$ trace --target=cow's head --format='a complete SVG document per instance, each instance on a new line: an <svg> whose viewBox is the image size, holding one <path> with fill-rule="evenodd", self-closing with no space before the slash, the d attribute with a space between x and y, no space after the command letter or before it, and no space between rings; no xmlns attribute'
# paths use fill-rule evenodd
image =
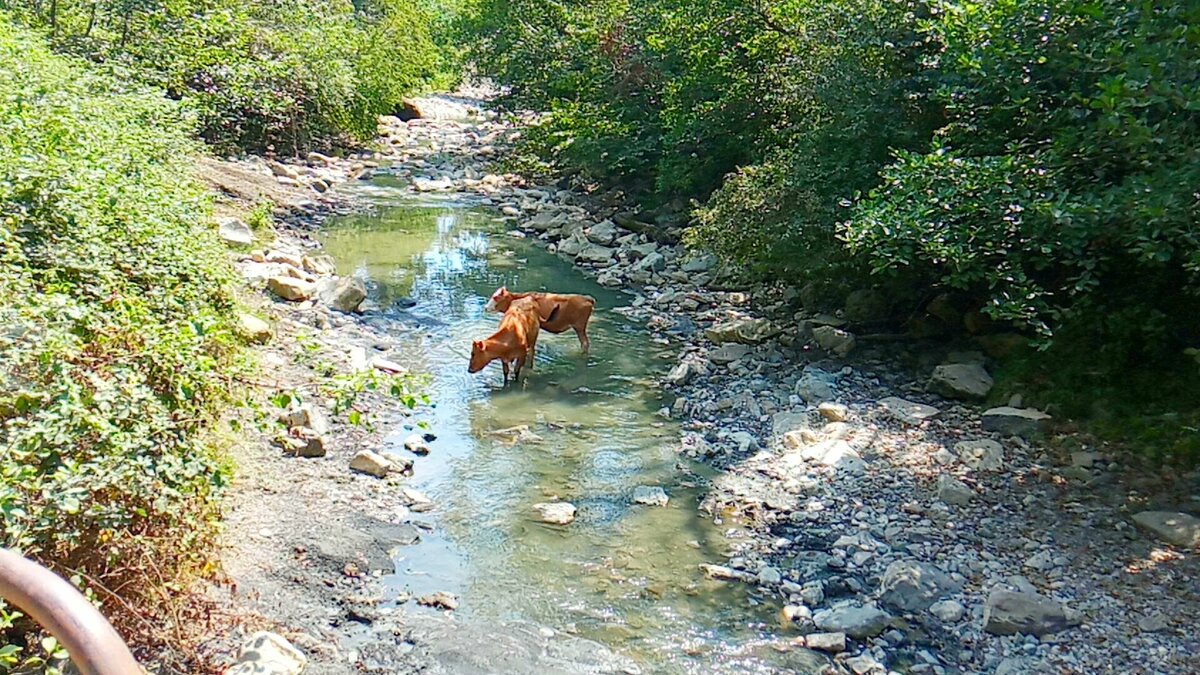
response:
<svg viewBox="0 0 1200 675"><path fill-rule="evenodd" d="M485 306L485 311L496 312L502 313L507 311L512 301L512 294L508 291L506 287L501 287L494 292Z"/></svg>
<svg viewBox="0 0 1200 675"><path fill-rule="evenodd" d="M484 341L474 341L472 347L472 351L468 368L468 373L476 373L483 369L491 360L486 351L486 346Z"/></svg>

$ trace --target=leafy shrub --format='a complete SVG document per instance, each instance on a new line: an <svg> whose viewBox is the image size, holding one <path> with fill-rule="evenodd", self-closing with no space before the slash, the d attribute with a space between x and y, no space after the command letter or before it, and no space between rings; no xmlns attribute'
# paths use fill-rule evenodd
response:
<svg viewBox="0 0 1200 675"><path fill-rule="evenodd" d="M126 77L163 89L197 111L200 136L221 150L243 149L294 152L340 140L365 141L375 136L377 115L391 112L404 96L426 85L443 73L443 63L431 32L432 21L427 5L396 0L369 0L353 4L347 0L286 0L268 3L251 3L228 0L141 0L108 4L70 0L55 0L52 16L44 3L27 0L15 4L24 22L48 30L56 47L102 63Z"/></svg>
<svg viewBox="0 0 1200 675"><path fill-rule="evenodd" d="M945 46L939 65L948 124L928 152L901 154L884 173L884 184L857 207L844 233L853 251L869 259L878 271L912 268L926 281L974 291L990 314L1050 334L1054 326L1119 309L1133 325L1150 325L1156 316L1195 302L1200 273L1200 236L1194 227L1200 212L1194 189L1200 180L1200 120L1194 111L1200 100L1200 75L1193 66L1200 56L1200 7L1107 2L1057 2L1048 8L1019 2L954 6L927 29ZM1183 350L1182 338L1200 328L1193 316L1155 338Z"/></svg>
<svg viewBox="0 0 1200 675"><path fill-rule="evenodd" d="M216 456L200 439L211 412L226 399L223 370L229 365L233 348L231 272L208 219L206 197L190 174L189 158L197 149L177 105L152 93L137 93L68 59L51 55L38 39L0 15L0 505L5 546L17 548L107 600L109 588L135 607L147 607L152 580L165 582L203 555L202 541L209 535L212 498L225 479ZM109 615L123 611L124 603L107 606Z"/></svg>

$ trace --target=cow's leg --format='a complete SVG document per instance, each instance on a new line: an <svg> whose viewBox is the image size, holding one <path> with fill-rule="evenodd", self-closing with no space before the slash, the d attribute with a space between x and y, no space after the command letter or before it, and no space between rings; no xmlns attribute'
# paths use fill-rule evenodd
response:
<svg viewBox="0 0 1200 675"><path fill-rule="evenodd" d="M513 379L516 384L520 379L521 372L525 364L525 356L523 355L516 359L515 364L515 371Z"/></svg>
<svg viewBox="0 0 1200 675"><path fill-rule="evenodd" d="M501 360L503 370L504 380L504 385L507 386L509 380L510 366L508 360Z"/></svg>
<svg viewBox="0 0 1200 675"><path fill-rule="evenodd" d="M574 326L574 329L580 342L582 351L586 353L590 348L590 340L586 331L586 323L579 323Z"/></svg>

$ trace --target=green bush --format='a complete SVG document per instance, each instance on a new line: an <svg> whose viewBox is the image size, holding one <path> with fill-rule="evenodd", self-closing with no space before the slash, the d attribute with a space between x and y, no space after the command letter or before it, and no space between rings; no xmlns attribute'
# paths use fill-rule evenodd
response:
<svg viewBox="0 0 1200 675"><path fill-rule="evenodd" d="M151 580L167 581L205 554L200 542L209 535L212 498L225 479L215 454L201 439L212 412L226 400L226 380L220 376L233 354L231 271L209 221L207 197L191 175L190 157L198 150L177 105L155 94L136 92L71 60L50 54L40 40L0 15L0 509L5 547L15 547L108 600L99 588L115 589L131 605L144 609ZM122 604L109 604L109 615L122 611Z"/></svg>
<svg viewBox="0 0 1200 675"><path fill-rule="evenodd" d="M444 82L445 65L433 40L431 9L426 4L391 0L283 0L268 3L238 2L231 0L135 0L109 4L78 0L57 0L53 4L24 0L12 3L22 21L47 32L56 48L94 60L124 77L163 89L196 111L200 136L221 150L272 150L289 153L339 141L366 141L376 134L376 116L392 112L403 97L435 81Z"/></svg>
<svg viewBox="0 0 1200 675"><path fill-rule="evenodd" d="M1193 357L1200 344L1200 314L1186 311L1200 296L1200 114L1200 4L1090 0L955 3L938 0L603 0L557 3L534 0L470 0L458 23L472 63L510 88L509 104L547 111L544 123L527 135L526 146L559 171L622 187L647 207L691 202L688 245L711 251L758 279L842 289L886 285L897 316L921 312L920 303L947 291L980 309L1002 329L1019 330L1047 352L1026 357L1036 367L1003 369L1066 410L1163 407L1122 385L1133 367L1154 377L1183 372L1177 407L1193 412L1200 397ZM1038 383L1018 373L1076 361L1088 365ZM1085 389L1120 405L1080 406L1070 401L1072 389Z"/></svg>

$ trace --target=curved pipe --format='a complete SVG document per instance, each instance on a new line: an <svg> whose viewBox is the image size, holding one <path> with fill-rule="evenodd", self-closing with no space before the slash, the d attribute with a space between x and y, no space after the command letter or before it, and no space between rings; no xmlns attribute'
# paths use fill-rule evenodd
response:
<svg viewBox="0 0 1200 675"><path fill-rule="evenodd" d="M26 613L52 634L68 652L74 665L85 675L141 675L143 672L122 639L98 610L68 582L50 570L7 549L0 548L0 596Z"/></svg>

